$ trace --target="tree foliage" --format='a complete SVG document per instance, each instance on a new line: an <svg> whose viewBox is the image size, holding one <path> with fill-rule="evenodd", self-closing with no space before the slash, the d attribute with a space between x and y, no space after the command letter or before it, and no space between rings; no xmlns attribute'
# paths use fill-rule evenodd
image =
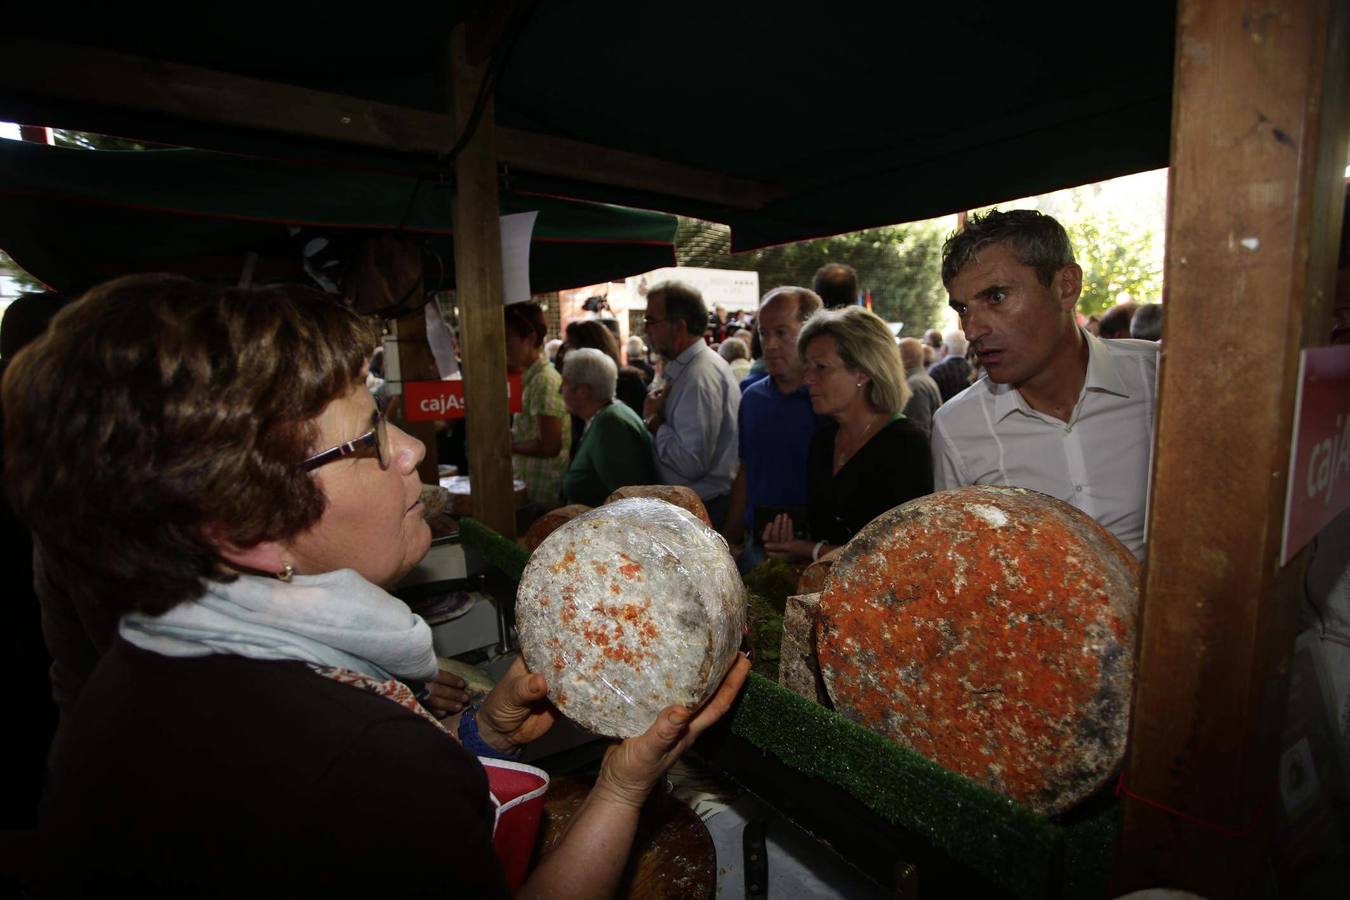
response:
<svg viewBox="0 0 1350 900"><path fill-rule="evenodd" d="M847 264L858 270L860 291L870 293L874 311L886 321L903 323L903 334L919 336L928 328L940 326L947 298L940 279L940 250L945 234L941 219L884 227L734 254L726 253L726 227L689 220L682 223L680 243L682 265L757 271L764 291L783 285L810 286L817 268L832 262Z"/></svg>
<svg viewBox="0 0 1350 900"><path fill-rule="evenodd" d="M1077 309L1084 315L1099 314L1119 301L1128 299L1137 302L1160 302L1162 290L1162 267L1155 254L1156 236L1152 229L1124 222L1109 213L1080 219L1065 227L1075 248L1076 257L1084 272L1083 288Z"/></svg>
<svg viewBox="0 0 1350 900"><path fill-rule="evenodd" d="M1164 206L1166 187L1166 171L1156 171L1092 184L997 206L1002 209L1034 208L1053 216L1064 225L1084 273L1083 288L1077 308L1083 316L1098 314L1121 301L1160 302L1162 295L1163 278Z"/></svg>
<svg viewBox="0 0 1350 900"><path fill-rule="evenodd" d="M0 250L0 274L13 279L20 290L24 292L40 292L46 289L44 285L30 275L2 250Z"/></svg>

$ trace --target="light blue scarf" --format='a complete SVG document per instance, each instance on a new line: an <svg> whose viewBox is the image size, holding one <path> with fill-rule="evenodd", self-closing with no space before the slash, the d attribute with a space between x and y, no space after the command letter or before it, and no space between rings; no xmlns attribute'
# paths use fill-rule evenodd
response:
<svg viewBox="0 0 1350 900"><path fill-rule="evenodd" d="M291 660L346 669L387 681L393 676L410 680L428 680L438 671L429 625L399 600L347 568L314 576L296 576L289 584L267 577L244 575L229 583L210 582L202 597L181 604L157 617L135 612L123 616L118 627L122 637L139 648L173 658L225 654L265 660Z"/></svg>

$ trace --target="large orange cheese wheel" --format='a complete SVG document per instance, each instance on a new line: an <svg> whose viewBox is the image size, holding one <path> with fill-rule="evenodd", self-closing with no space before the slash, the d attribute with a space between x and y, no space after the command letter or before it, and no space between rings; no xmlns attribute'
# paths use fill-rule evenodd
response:
<svg viewBox="0 0 1350 900"><path fill-rule="evenodd" d="M650 498L664 501L685 509L705 524L712 526L705 507L697 493L690 488L679 485L631 485L618 488L607 497L604 503L609 504L625 499Z"/></svg>
<svg viewBox="0 0 1350 900"><path fill-rule="evenodd" d="M1105 529L1072 506L1031 490L985 486L960 488L917 499L878 516L842 550L826 578L821 597L817 638L820 668L831 699L840 713L951 769L1048 815L1066 810L1104 784L1123 758L1129 716L1139 568L1131 553Z"/></svg>
<svg viewBox="0 0 1350 900"><path fill-rule="evenodd" d="M526 549L532 551L537 548L547 536L567 522L579 515L593 508L583 504L571 504L553 510L545 514L531 524L524 535L519 538L516 542Z"/></svg>

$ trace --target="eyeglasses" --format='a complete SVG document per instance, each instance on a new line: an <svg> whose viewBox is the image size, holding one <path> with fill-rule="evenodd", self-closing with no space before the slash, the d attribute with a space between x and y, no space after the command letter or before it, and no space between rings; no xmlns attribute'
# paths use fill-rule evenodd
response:
<svg viewBox="0 0 1350 900"><path fill-rule="evenodd" d="M655 318L648 316L644 316L643 321L645 326L650 326L654 324L659 324L669 320L662 318Z"/></svg>
<svg viewBox="0 0 1350 900"><path fill-rule="evenodd" d="M381 469L388 469L392 459L392 450L386 418L383 411L378 410L372 415L374 428L352 440L319 452L301 462L297 468L303 472L309 472L330 462L360 453L373 448Z"/></svg>

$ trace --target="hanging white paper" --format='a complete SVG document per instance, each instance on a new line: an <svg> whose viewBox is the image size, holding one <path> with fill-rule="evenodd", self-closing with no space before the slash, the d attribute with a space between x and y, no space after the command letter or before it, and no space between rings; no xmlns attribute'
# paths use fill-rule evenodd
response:
<svg viewBox="0 0 1350 900"><path fill-rule="evenodd" d="M502 216L500 220L501 234L503 286L503 303L509 304L527 301L531 296L529 273L529 255L533 229L538 215L537 211Z"/></svg>
<svg viewBox="0 0 1350 900"><path fill-rule="evenodd" d="M433 300L424 306L427 338L441 378L449 378L459 373L459 365L454 355L451 333L440 312L438 303Z"/></svg>

